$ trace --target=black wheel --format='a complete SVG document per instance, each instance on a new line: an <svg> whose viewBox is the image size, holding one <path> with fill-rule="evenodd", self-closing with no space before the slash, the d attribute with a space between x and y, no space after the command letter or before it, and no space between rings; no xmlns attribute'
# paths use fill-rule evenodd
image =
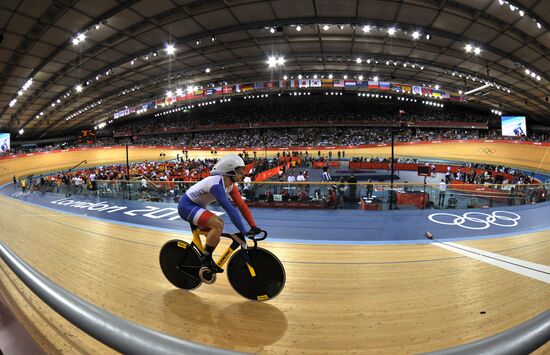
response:
<svg viewBox="0 0 550 355"><path fill-rule="evenodd" d="M286 277L285 271L283 265L275 255L264 249L260 248L248 249L248 254L253 268L254 268L256 276L252 276L246 264L244 250L239 250L233 255L229 261L227 268L228 279L232 287L240 294L247 299L259 301L264 301L276 297L281 291L285 285Z"/></svg>
<svg viewBox="0 0 550 355"><path fill-rule="evenodd" d="M162 247L160 254L160 265L165 277L176 287L188 290L193 290L200 286L202 282L199 276L199 271L202 266L200 255L189 243L179 240L171 240Z"/></svg>

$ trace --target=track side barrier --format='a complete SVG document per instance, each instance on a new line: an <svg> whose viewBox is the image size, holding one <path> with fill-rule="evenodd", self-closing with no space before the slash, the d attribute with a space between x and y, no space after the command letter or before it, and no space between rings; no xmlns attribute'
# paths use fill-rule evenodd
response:
<svg viewBox="0 0 550 355"><path fill-rule="evenodd" d="M128 321L104 310L72 294L59 286L31 267L11 251L5 243L0 240L0 256L15 274L42 300L63 317L86 333L115 350L127 354L184 354L217 355L233 355L242 353L210 347L167 335Z"/></svg>
<svg viewBox="0 0 550 355"><path fill-rule="evenodd" d="M513 328L490 337L473 342L448 349L427 353L429 355L465 355L469 354L500 355L506 355L529 354L550 341L550 310L547 311Z"/></svg>

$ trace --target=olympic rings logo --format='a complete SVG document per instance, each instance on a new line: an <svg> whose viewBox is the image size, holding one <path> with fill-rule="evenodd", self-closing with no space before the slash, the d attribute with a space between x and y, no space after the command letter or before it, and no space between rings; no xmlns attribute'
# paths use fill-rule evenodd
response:
<svg viewBox="0 0 550 355"><path fill-rule="evenodd" d="M494 148L478 148L477 151L479 153L483 153L488 155L496 153L496 149Z"/></svg>
<svg viewBox="0 0 550 355"><path fill-rule="evenodd" d="M429 215L428 217L432 222L445 225L458 226L466 229L477 230L481 230L489 228L492 225L504 227L514 227L518 225L518 220L520 220L521 216L515 213L507 211L494 211L490 214L479 212L468 212L461 216L449 213L437 213Z"/></svg>

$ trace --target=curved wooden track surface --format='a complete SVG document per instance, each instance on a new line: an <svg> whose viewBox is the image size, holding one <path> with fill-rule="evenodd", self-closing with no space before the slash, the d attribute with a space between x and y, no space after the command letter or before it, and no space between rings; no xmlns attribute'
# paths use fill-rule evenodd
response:
<svg viewBox="0 0 550 355"><path fill-rule="evenodd" d="M223 274L212 286L204 285L192 292L175 289L164 279L158 264L158 252L165 241L182 236L117 225L61 214L2 197L0 202L5 206L0 212L2 223L1 238L31 265L70 291L99 306L122 317L169 334L202 343L249 352L334 353L348 351L382 353L414 353L442 348L485 337L507 329L550 308L550 288L548 284L509 272L430 245L360 246L263 243L281 258L287 270L287 283L282 295L267 303L248 302L234 292ZM32 321L39 330L41 345L51 352L53 348L72 352L103 353L106 349L57 316L27 291L2 264L0 277L6 291L18 305L19 313ZM507 238L464 242L468 245L541 264L550 264L550 231Z"/></svg>
<svg viewBox="0 0 550 355"><path fill-rule="evenodd" d="M213 286L204 285L191 293L176 289L163 278L158 262L159 249L166 241L183 236L113 224L64 214L29 205L6 197L0 197L1 238L20 256L38 270L73 293L111 312L132 321L175 336L220 347L258 353L414 353L444 348L486 337L514 326L550 308L550 288L548 284L489 265L431 245L318 245L275 243L263 243L266 247L278 255L286 267L287 283L282 295L267 303L248 302L234 292L223 274ZM0 285L3 296L34 337L48 353L110 353L109 349L81 332L52 311L26 288L4 264L0 262ZM550 265L550 230L507 238L462 242L462 244L541 264ZM43 166L60 168L88 158L84 155L56 161L52 159L11 160L10 171L2 177L3 182L24 171L50 170ZM101 154L98 161L114 161L111 156ZM152 159L158 152L148 151L142 158ZM548 169L547 157L542 152L540 156ZM540 353L550 350L548 344Z"/></svg>

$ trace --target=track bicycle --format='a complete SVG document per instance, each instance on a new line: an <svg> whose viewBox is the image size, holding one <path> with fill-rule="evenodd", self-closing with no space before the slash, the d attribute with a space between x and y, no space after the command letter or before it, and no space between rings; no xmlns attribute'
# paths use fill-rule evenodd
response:
<svg viewBox="0 0 550 355"><path fill-rule="evenodd" d="M278 258L272 253L265 249L258 247L258 242L267 239L267 232L262 230L257 236L247 236L253 242L253 246L248 246L243 233L222 233L221 237L229 238L233 241L216 263L221 268L228 260L227 271L229 283L237 293L248 299L258 301L265 301L276 297L282 290L285 284L286 278L284 267ZM204 246L200 237L202 235L206 236L208 232L199 229L196 225L191 224L193 239L191 243L180 240L171 240L164 244L160 253L160 265L164 275L174 286L188 290L193 290L199 287L202 283L213 284L216 280L216 274L203 264L204 254Z"/></svg>

